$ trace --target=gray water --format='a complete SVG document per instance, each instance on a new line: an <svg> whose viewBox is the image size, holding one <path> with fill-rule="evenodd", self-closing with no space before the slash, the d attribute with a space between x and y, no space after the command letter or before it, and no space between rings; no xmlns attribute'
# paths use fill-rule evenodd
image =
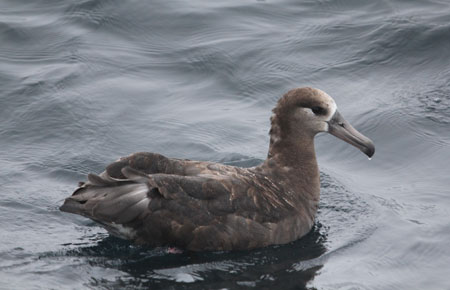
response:
<svg viewBox="0 0 450 290"><path fill-rule="evenodd" d="M19 0L0 0L0 289L386 289L450 289L450 3L445 0L391 0L219 1ZM356 128L375 141L377 151L371 162L355 148L329 135L318 136L316 142L322 189L320 208L314 228L306 237L287 245L241 252L195 253L168 254L166 250L140 247L109 236L102 228L86 218L59 212L58 207L88 173L101 171L110 162L136 151L158 152L170 157L215 161L242 166L253 166L265 158L268 147L269 116L278 98L290 88L311 85L328 92L336 101L341 112Z"/></svg>

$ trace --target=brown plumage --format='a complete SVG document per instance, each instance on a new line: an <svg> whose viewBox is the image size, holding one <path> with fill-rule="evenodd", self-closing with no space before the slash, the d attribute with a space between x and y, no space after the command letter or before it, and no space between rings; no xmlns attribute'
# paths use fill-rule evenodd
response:
<svg viewBox="0 0 450 290"><path fill-rule="evenodd" d="M261 165L250 168L241 168L215 163L168 158L156 153L136 153L111 164L99 175L88 174L88 182L82 184L64 203L60 210L85 216L101 224L114 235L152 246L173 246L194 251L207 250L241 250L291 242L306 234L312 228L320 194L319 172L314 151L314 136L319 132L328 131L363 150L369 156L373 155L374 148L371 141L354 130L338 113L334 102L325 92L310 88L298 88L290 91L279 100L271 118L270 145L267 159Z"/></svg>

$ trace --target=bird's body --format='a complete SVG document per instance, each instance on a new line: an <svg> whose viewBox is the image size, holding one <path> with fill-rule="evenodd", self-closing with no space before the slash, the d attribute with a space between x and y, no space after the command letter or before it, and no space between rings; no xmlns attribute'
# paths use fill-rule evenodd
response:
<svg viewBox="0 0 450 290"><path fill-rule="evenodd" d="M303 236L312 228L320 194L319 172L314 151L314 135L318 132L330 130L339 116L334 101L322 91L309 88L291 90L279 101L272 118L271 139L268 156L264 163L253 168L243 168L214 163L169 158L153 153L136 153L112 163L99 175L89 174L87 182L82 184L65 202L61 210L86 216L101 224L114 235L152 246L173 246L194 251L207 250L240 250L287 243ZM366 142L367 154L372 156L373 149L363 135L353 135L353 140L345 140L356 146ZM343 130L333 133L343 139L339 134ZM324 111L314 112L317 107Z"/></svg>

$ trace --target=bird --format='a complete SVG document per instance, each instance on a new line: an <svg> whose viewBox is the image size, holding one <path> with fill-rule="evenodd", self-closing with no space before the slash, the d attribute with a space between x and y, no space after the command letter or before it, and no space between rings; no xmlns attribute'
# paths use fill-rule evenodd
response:
<svg viewBox="0 0 450 290"><path fill-rule="evenodd" d="M113 162L100 174L88 174L86 182L81 182L72 195L66 198L59 210L89 218L104 227L111 235L150 247L170 247L190 251L222 251L247 250L292 242L307 234L313 226L320 195L320 175L314 147L314 136L321 132L327 132L358 148L370 158L375 152L374 143L351 126L341 115L334 100L322 90L309 87L291 89L281 97L272 111L269 148L267 157L260 165L249 168L238 167L212 162L185 159L169 158L157 153L139 152Z"/></svg>

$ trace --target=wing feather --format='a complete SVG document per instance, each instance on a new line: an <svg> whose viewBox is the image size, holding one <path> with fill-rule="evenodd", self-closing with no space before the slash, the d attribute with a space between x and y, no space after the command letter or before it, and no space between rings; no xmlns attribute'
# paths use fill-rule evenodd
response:
<svg viewBox="0 0 450 290"><path fill-rule="evenodd" d="M261 225L268 220L266 214L273 209L255 191L251 176L247 177L242 172L238 179L232 174L208 174L203 171L206 166L202 164L197 168L193 165L185 166L184 170L197 173L197 175L182 175L183 171L179 169L180 162L188 161L168 159L161 155L149 153L138 153L111 164L100 176L89 174L87 183L82 184L64 203L60 210L86 216L100 223L113 234L153 246L164 245L174 245L191 249L224 249L253 247L253 238L268 235L267 228ZM269 206L267 210L257 211L257 207L264 209Z"/></svg>

